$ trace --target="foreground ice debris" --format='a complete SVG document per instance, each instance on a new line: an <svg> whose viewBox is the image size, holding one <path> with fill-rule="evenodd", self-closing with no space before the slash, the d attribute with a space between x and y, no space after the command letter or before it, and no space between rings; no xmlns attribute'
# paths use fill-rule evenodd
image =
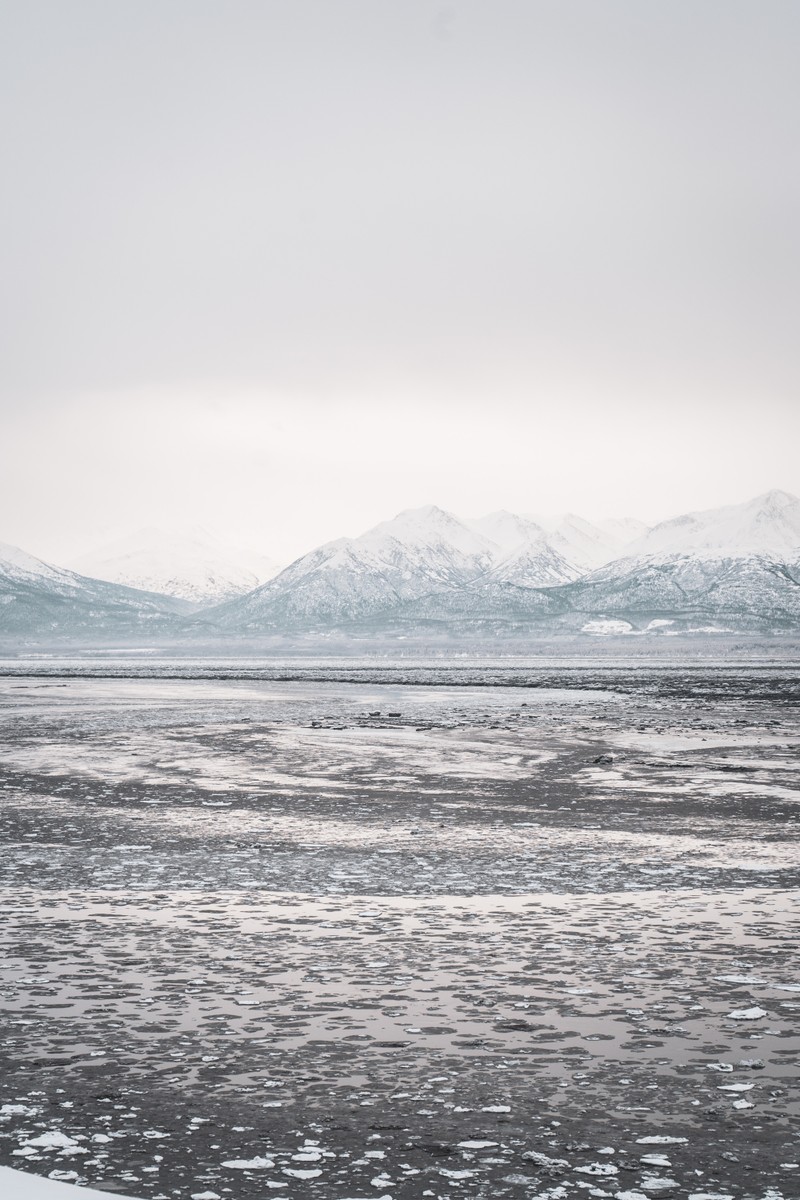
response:
<svg viewBox="0 0 800 1200"><path fill-rule="evenodd" d="M257 677L261 667L236 664L237 679L0 678L0 906L0 976L5 1034L0 1046L0 1161L67 1183L153 1200L227 1200L458 1197L686 1200L687 1194L797 1200L798 998L794 988L800 875L796 850L796 680L779 671L597 668L576 668L570 687L548 667L492 666L464 686L440 686L444 667L404 667L403 691L365 666L366 682L338 683L325 663L290 683ZM769 1018L729 1019L757 1005ZM594 766L601 754L613 755L613 769Z"/></svg>
<svg viewBox="0 0 800 1200"><path fill-rule="evenodd" d="M84 1154L89 1152L86 1148L81 1146L79 1140L68 1136L60 1131L56 1130L43 1133L33 1138L23 1141L21 1147L11 1153L18 1156L29 1156L38 1150L45 1151L58 1151L61 1155Z"/></svg>
<svg viewBox="0 0 800 1200"><path fill-rule="evenodd" d="M688 1139L679 1136L661 1135L647 1135L636 1139L637 1144L645 1145L666 1144L678 1145L687 1143Z"/></svg>
<svg viewBox="0 0 800 1200"><path fill-rule="evenodd" d="M222 1166L229 1169L242 1170L255 1170L270 1169L275 1166L274 1160L263 1157L257 1156L248 1160L227 1160L222 1163Z"/></svg>

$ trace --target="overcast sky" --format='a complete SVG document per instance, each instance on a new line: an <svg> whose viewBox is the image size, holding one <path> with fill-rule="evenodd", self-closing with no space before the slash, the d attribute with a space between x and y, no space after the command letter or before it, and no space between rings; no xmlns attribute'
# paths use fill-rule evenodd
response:
<svg viewBox="0 0 800 1200"><path fill-rule="evenodd" d="M105 536L144 525L205 525L285 559L339 534L354 534L403 508L433 502L470 516L495 509L658 517L745 499L774 486L800 493L800 151L800 3L784 0L3 0L0 57L3 186L0 190L0 367L2 387L0 537L59 562Z"/></svg>

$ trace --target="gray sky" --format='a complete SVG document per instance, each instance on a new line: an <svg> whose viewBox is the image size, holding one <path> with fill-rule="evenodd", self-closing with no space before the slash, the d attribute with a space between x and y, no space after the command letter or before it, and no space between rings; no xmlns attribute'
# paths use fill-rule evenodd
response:
<svg viewBox="0 0 800 1200"><path fill-rule="evenodd" d="M0 380L2 407L0 538L57 560L105 535L147 524L205 524L285 558L338 534L355 533L403 508L433 501L469 515L498 508L660 518L687 509L738 501L774 486L800 493L800 362L798 355L800 251L800 5L793 0L213 0L6 0L0 4L0 101L4 185L0 191Z"/></svg>

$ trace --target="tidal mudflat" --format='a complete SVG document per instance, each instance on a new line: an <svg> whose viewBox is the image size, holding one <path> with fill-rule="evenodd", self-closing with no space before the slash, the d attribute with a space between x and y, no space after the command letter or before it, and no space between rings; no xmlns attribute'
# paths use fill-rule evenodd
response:
<svg viewBox="0 0 800 1200"><path fill-rule="evenodd" d="M774 666L534 667L514 671L284 670L179 670L70 671L14 665L0 681L0 952L0 1163L141 1198L456 1198L674 1197L794 1200L800 1195L800 890L797 672Z"/></svg>

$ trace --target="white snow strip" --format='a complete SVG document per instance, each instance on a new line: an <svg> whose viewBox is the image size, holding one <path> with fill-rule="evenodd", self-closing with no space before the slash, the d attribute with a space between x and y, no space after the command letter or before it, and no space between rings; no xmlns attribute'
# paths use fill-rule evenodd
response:
<svg viewBox="0 0 800 1200"><path fill-rule="evenodd" d="M0 1166L0 1192L5 1200L132 1200L117 1193L112 1194L83 1187L78 1187Z"/></svg>

